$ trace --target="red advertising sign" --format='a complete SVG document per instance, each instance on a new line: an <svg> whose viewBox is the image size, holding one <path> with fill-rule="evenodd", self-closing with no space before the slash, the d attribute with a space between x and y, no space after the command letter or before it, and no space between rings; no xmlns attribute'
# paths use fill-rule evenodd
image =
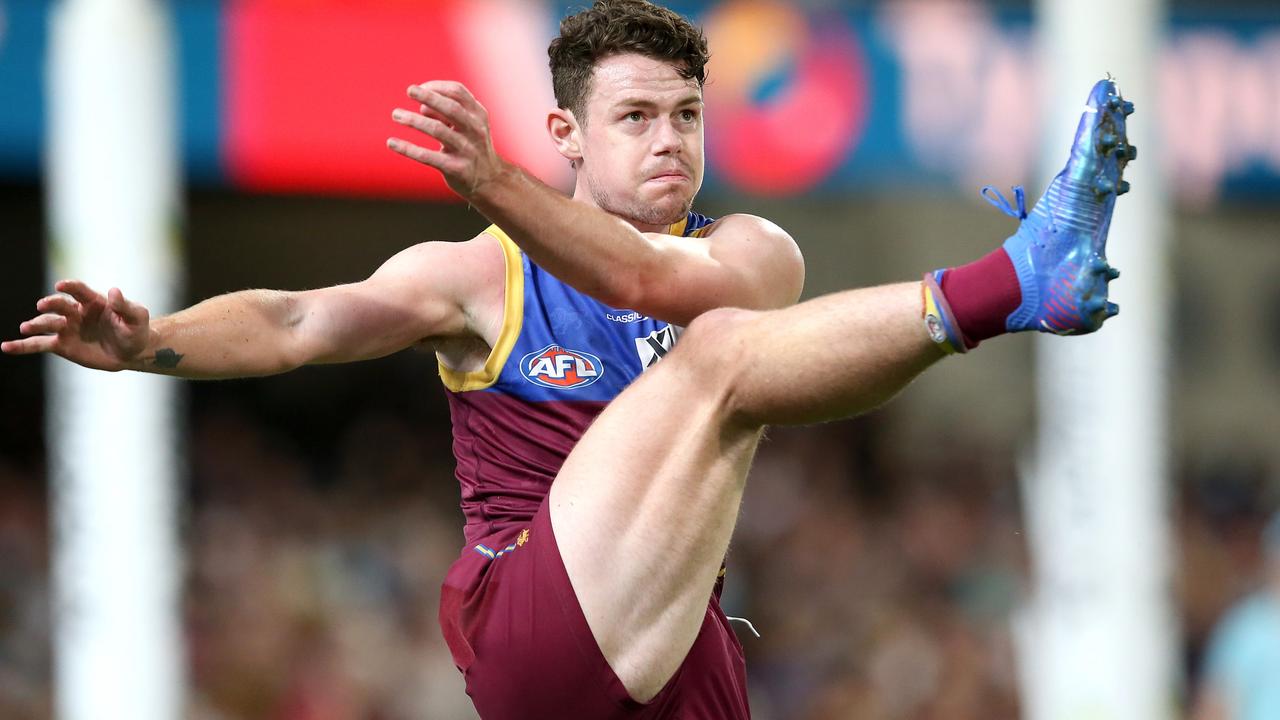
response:
<svg viewBox="0 0 1280 720"><path fill-rule="evenodd" d="M224 159L233 183L252 190L452 197L438 172L394 154L385 147L386 138L397 135L424 145L432 141L394 123L389 117L394 107L416 107L404 94L409 85L431 79L456 79L467 85L490 111L498 151L554 182L562 179L564 165L553 152L544 127L546 110L554 106L546 67L547 15L530 4L488 0L434 0L430 2L360 2L356 0L234 0L227 4L225 42Z"/></svg>

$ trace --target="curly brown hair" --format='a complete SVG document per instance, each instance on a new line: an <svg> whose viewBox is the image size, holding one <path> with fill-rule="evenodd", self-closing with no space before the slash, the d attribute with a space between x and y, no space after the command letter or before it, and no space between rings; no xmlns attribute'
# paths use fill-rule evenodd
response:
<svg viewBox="0 0 1280 720"><path fill-rule="evenodd" d="M572 111L580 123L586 122L585 106L595 65L600 59L623 53L636 53L659 60L669 61L685 79L696 79L700 87L704 86L709 55L707 42L702 30L677 13L644 0L596 0L593 6L565 18L560 24L560 35L552 41L548 51L555 96L559 107Z"/></svg>

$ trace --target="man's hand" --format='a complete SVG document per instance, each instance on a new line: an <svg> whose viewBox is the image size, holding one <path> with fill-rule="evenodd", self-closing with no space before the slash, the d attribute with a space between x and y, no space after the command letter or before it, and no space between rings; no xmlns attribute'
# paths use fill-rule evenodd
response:
<svg viewBox="0 0 1280 720"><path fill-rule="evenodd" d="M418 130L441 144L440 150L431 150L398 138L389 138L387 144L391 150L438 170L443 174L450 188L466 199L470 199L481 186L504 169L506 164L493 148L487 112L463 84L450 81L431 81L408 88L407 95L419 103L419 113L397 108L392 114L393 120L402 125Z"/></svg>
<svg viewBox="0 0 1280 720"><path fill-rule="evenodd" d="M23 339L0 343L0 352L17 355L53 353L84 366L101 370L116 371L124 369L146 350L150 336L150 314L144 306L127 300L119 289L113 288L104 296L77 280L62 280L55 285L56 294L46 296L35 304L40 315L19 325Z"/></svg>

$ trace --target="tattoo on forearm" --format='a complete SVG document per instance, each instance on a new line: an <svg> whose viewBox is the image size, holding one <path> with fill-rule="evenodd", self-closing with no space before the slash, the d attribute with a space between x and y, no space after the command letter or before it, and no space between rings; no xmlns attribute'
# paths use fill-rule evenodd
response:
<svg viewBox="0 0 1280 720"><path fill-rule="evenodd" d="M185 355L178 353L170 348L164 348L158 350L152 362L155 367L163 369L171 369L176 368Z"/></svg>

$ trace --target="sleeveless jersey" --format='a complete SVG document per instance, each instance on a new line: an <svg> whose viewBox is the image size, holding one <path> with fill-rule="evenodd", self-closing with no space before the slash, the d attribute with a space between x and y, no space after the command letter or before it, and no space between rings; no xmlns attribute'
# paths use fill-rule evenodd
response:
<svg viewBox="0 0 1280 720"><path fill-rule="evenodd" d="M453 440L467 543L515 524L528 525L570 451L603 407L672 348L682 328L624 309L612 308L570 287L530 261L501 229L493 225L485 231L500 241L506 264L503 328L482 370L474 372L457 372L440 363L440 374L446 388L452 416ZM713 219L691 212L685 219L668 228L669 235L701 237Z"/></svg>

